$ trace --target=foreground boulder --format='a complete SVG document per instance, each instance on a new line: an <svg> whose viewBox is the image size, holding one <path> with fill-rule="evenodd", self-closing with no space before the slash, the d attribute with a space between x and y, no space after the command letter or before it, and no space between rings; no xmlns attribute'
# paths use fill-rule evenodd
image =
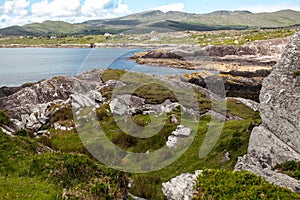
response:
<svg viewBox="0 0 300 200"><path fill-rule="evenodd" d="M290 42L278 63L274 67L272 73L264 80L260 96L260 112L262 120L262 125L253 129L250 140L247 154L239 159L235 167L236 170L241 170L250 171L258 175L263 177L268 181L280 186L287 187L294 191L300 193L300 181L283 174L278 173L272 170L276 165L284 163L288 161L300 161L300 94L300 34L299 33L292 37Z"/></svg>

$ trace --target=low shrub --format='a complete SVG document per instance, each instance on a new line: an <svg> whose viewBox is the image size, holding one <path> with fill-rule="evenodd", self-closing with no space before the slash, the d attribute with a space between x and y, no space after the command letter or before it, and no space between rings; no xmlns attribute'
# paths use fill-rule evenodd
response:
<svg viewBox="0 0 300 200"><path fill-rule="evenodd" d="M198 193L197 197L193 198L196 200L205 199L299 199L300 195L289 190L269 183L263 179L249 172L234 172L223 170L207 170L207 169L203 171L202 175L199 175L196 184L196 189Z"/></svg>
<svg viewBox="0 0 300 200"><path fill-rule="evenodd" d="M277 165L274 169L278 170L280 172L288 175L296 179L300 180L300 162L292 161L288 161L288 162Z"/></svg>

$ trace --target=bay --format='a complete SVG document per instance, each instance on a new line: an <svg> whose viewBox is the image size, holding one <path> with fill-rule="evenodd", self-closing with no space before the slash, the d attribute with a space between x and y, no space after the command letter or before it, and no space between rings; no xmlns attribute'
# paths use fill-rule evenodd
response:
<svg viewBox="0 0 300 200"><path fill-rule="evenodd" d="M28 82L35 82L44 79L48 79L55 76L75 76L82 72L94 69L103 69L107 68L122 69L156 75L174 75L193 72L193 70L178 69L156 66L140 65L127 58L137 52L144 51L140 49L104 48L96 49L67 49L61 48L57 49L51 48L2 48L0 51L0 87L5 86L11 87L12 86L18 86Z"/></svg>

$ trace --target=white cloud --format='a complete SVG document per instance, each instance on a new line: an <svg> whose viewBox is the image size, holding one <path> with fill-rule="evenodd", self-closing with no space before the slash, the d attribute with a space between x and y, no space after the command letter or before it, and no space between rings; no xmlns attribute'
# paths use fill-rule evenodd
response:
<svg viewBox="0 0 300 200"><path fill-rule="evenodd" d="M163 12L174 11L183 11L185 6L184 3L171 3L173 4L169 4L156 7L155 7L150 10L159 10Z"/></svg>
<svg viewBox="0 0 300 200"><path fill-rule="evenodd" d="M112 2L112 0L85 0L84 5L83 3L81 11L84 16L97 17L103 17L110 14L109 13L107 8L108 8L113 5Z"/></svg>
<svg viewBox="0 0 300 200"><path fill-rule="evenodd" d="M300 3L290 2L282 2L284 3L272 4L258 4L250 6L240 7L235 8L234 10L246 10L250 11L254 13L267 12L273 12L286 9L300 10Z"/></svg>
<svg viewBox="0 0 300 200"><path fill-rule="evenodd" d="M24 16L28 14L27 6L28 7L30 3L31 2L24 0L11 0L9 1L5 1L3 6L2 7L2 12L3 14L12 15L19 15Z"/></svg>
<svg viewBox="0 0 300 200"><path fill-rule="evenodd" d="M122 0L119 0L118 3L117 7L113 9L113 13L118 16L123 15L131 14L132 13L127 4L123 4Z"/></svg>
<svg viewBox="0 0 300 200"><path fill-rule="evenodd" d="M80 4L80 0L55 0L48 2L47 0L43 0L43 1L35 3L32 6L31 12L33 17L42 17L46 16L53 17L58 17L75 16L79 15L81 6Z"/></svg>

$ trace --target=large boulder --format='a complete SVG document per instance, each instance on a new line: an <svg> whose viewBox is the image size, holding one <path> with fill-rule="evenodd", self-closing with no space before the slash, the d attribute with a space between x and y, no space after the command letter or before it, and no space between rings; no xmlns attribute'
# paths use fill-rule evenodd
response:
<svg viewBox="0 0 300 200"><path fill-rule="evenodd" d="M260 112L262 120L262 125L253 129L250 139L247 154L239 159L235 167L236 170L244 170L253 172L263 177L267 180L278 185L289 188L296 192L300 193L300 182L286 175L278 173L272 170L277 165L291 160L300 161L300 76L296 75L300 72L300 32L292 37L290 43L287 47L278 63L274 67L270 75L264 80L260 96Z"/></svg>

